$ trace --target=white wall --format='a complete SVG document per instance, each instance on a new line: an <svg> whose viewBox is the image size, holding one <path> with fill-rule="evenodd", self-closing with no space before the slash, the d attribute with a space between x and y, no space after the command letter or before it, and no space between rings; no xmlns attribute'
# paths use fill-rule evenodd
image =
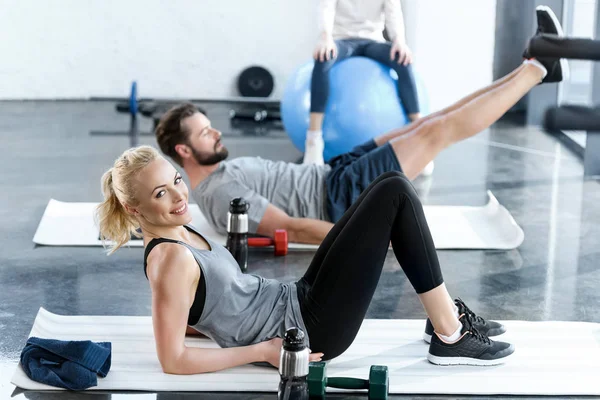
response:
<svg viewBox="0 0 600 400"><path fill-rule="evenodd" d="M407 40L415 54L415 67L425 81L430 97L431 110L437 110L492 82L494 50L496 0L402 0L407 26Z"/></svg>
<svg viewBox="0 0 600 400"><path fill-rule="evenodd" d="M0 0L0 55L0 99L78 98L127 96L130 82L137 79L141 97L220 98L236 95L235 80L240 71L251 64L260 64L271 70L277 80L273 98L280 98L287 77L299 64L309 59L316 36L316 0L13 0ZM403 0L408 39L416 54L416 66L426 81L432 98L431 105L436 110L491 81L492 71L495 0Z"/></svg>
<svg viewBox="0 0 600 400"><path fill-rule="evenodd" d="M316 0L47 0L0 0L0 55L0 97L5 98L78 98L92 96L127 96L130 82L137 79L141 97L219 98L235 95L235 79L241 70L252 64L258 63L270 69L276 78L277 94L281 92L286 75L298 64L309 59L316 35Z"/></svg>

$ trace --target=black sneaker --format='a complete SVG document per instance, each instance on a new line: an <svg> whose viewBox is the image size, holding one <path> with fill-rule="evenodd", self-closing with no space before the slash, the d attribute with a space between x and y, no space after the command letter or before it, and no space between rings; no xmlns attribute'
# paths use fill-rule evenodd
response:
<svg viewBox="0 0 600 400"><path fill-rule="evenodd" d="M536 6L536 14L538 27L537 30L537 34L553 34L561 36L564 36L564 32L560 23L557 18L555 14L550 7L544 5Z"/></svg>
<svg viewBox="0 0 600 400"><path fill-rule="evenodd" d="M560 36L564 36L564 32L560 23L554 12L547 6L539 5L536 9L537 28L534 36L545 34L552 34ZM523 57L527 59L532 58L528 51L530 49L526 48L523 53Z"/></svg>
<svg viewBox="0 0 600 400"><path fill-rule="evenodd" d="M456 306L458 307L458 314L468 314L475 328L480 332L489 337L492 337L500 335L506 332L506 328L501 324L495 321L488 321L472 312L460 298L454 300ZM431 343L431 339L434 332L434 328L429 318L427 318L425 330L423 336L423 340L427 343Z"/></svg>
<svg viewBox="0 0 600 400"><path fill-rule="evenodd" d="M564 32L561 25L552 9L547 6L539 5L541 6L536 7L537 27L535 35L550 34L564 37ZM563 59L547 58L538 58L537 60L546 68L547 74L542 81L543 83L558 82L568 78L569 70L567 61ZM527 47L523 53L523 57L528 59L532 58Z"/></svg>
<svg viewBox="0 0 600 400"><path fill-rule="evenodd" d="M505 342L493 341L484 334L479 332L473 325L473 321L466 313L459 318L463 326L461 330L461 336L455 343L448 343L443 341L437 333L433 334L427 357L428 361L437 365L464 365L487 366L496 365L504 363L510 355L514 353L515 349L513 345Z"/></svg>
<svg viewBox="0 0 600 400"><path fill-rule="evenodd" d="M535 58L547 69L547 75L542 79L542 83L555 83L560 82L568 78L569 74L569 69L568 65L567 60L563 59L541 58Z"/></svg>

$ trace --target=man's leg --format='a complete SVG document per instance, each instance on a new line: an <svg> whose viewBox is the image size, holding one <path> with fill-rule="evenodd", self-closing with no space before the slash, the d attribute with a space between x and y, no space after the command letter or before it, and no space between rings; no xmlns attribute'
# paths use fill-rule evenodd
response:
<svg viewBox="0 0 600 400"><path fill-rule="evenodd" d="M502 78L494 82L490 85L470 94L457 102L437 112L424 117L420 117L420 114L413 114L413 118L410 119L414 122L401 128L393 130L377 137L374 140L377 146L380 146L396 138L409 134L423 124L430 120L434 119L439 116L447 114L461 107L475 98L492 90L501 85L519 72L522 68L522 65L509 74ZM433 158L421 171L420 173L425 176L429 176L433 173L434 165Z"/></svg>
<svg viewBox="0 0 600 400"><path fill-rule="evenodd" d="M342 216L342 211L347 209L376 177L388 171L402 171L412 181L442 149L457 141L474 135L494 122L524 94L541 81L545 67L528 64L521 67L501 84L490 90L482 90L482 94L459 107L452 106L447 108L448 112L431 118L423 118L412 125L414 127L407 133L379 146L371 142L372 147L352 158L345 154L329 174L327 184L328 212L332 221L337 221ZM471 119L474 121L465 121L461 119Z"/></svg>
<svg viewBox="0 0 600 400"><path fill-rule="evenodd" d="M429 162L434 159L441 150L455 143L475 135L493 124L513 106L528 92L542 81L545 70L533 64L527 64L513 77L494 89L486 92L460 107L446 114L440 115L427 121L408 133L389 142L393 149L404 172L410 179L414 179Z"/></svg>
<svg viewBox="0 0 600 400"><path fill-rule="evenodd" d="M332 169L327 178L328 213L332 221L337 221L341 216L341 210L346 210L376 177L388 171L402 171L410 180L414 179L441 150L456 142L476 134L496 121L526 93L544 78L545 67L537 61L528 61L514 76L492 90L487 91L458 108L449 108L453 111L437 116L419 124L407 134L379 146L372 143L372 149ZM559 60L553 61L558 64Z"/></svg>
<svg viewBox="0 0 600 400"><path fill-rule="evenodd" d="M376 144L380 146L396 138L411 132L421 124L426 122L439 116L447 114L463 106L478 97L500 86L520 72L523 67L523 64L512 72L488 86L481 89L469 95L450 106L442 110L422 118L415 123L409 125L382 135L375 139ZM558 19L552 10L546 6L538 6L536 10L537 26L536 35L543 34L554 34L560 36L564 36L563 30ZM565 73L568 73L568 66L566 63L561 66ZM527 49L523 55L526 58L530 58Z"/></svg>
<svg viewBox="0 0 600 400"><path fill-rule="evenodd" d="M493 88L485 90L479 95L458 107L451 107L449 112L438 114L401 136L388 141L401 165L404 172L410 179L414 179L433 158L443 149L457 142L475 135L493 124L531 89L541 82L560 82L568 72L568 67L564 60L556 59L541 59L537 60L526 60L520 68ZM562 32L560 25L552 10L547 7L538 7L536 11L538 24L537 34Z"/></svg>
<svg viewBox="0 0 600 400"><path fill-rule="evenodd" d="M495 81L491 84L468 95L449 106L441 110L423 117L410 124L381 135L374 139L376 144L380 146L388 142L393 139L400 137L409 133L423 124L435 118L449 113L459 108L460 108L474 99L500 86L512 78L521 71L524 65L520 65L520 66L505 76Z"/></svg>

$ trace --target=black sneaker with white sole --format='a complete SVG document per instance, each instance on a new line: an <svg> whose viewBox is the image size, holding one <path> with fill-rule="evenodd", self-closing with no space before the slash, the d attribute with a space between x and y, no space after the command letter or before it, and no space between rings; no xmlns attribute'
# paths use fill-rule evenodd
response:
<svg viewBox="0 0 600 400"><path fill-rule="evenodd" d="M508 343L492 340L486 335L480 332L473 326L473 322L469 316L465 314L460 319L462 325L461 336L456 342L448 343L441 339L437 333L433 334L427 357L428 361L434 364L443 366L458 365L488 366L501 364L506 362L507 358L514 353L515 349L513 345Z"/></svg>
<svg viewBox="0 0 600 400"><path fill-rule="evenodd" d="M560 23L557 17L551 8L547 6L543 5L536 6L536 14L538 29L538 34L556 34L554 35L564 36L564 32Z"/></svg>
<svg viewBox="0 0 600 400"><path fill-rule="evenodd" d="M555 83L563 81L564 79L568 79L568 70L569 72L567 60L563 59L537 58L538 61L545 67L547 71L547 75L542 79L542 83Z"/></svg>
<svg viewBox="0 0 600 400"><path fill-rule="evenodd" d="M560 36L564 36L564 33L562 27L555 14L548 6L541 5L536 8L537 29L534 36L545 34L551 34ZM527 48L523 54L523 58L531 58Z"/></svg>
<svg viewBox="0 0 600 400"><path fill-rule="evenodd" d="M500 335L506 332L505 326L495 321L487 320L477 315L459 298L454 301L458 309L458 315L468 314L475 328L480 332L489 337L492 337ZM425 331L423 335L423 339L426 343L430 343L434 332L434 328L429 318L426 321Z"/></svg>
<svg viewBox="0 0 600 400"><path fill-rule="evenodd" d="M554 12L547 6L541 5L536 8L537 27L535 35L550 34L564 37L564 31ZM536 58L547 69L547 74L542 81L544 83L559 82L565 79L568 79L569 73L568 60L551 58ZM528 59L532 58L529 53L529 49L524 50L523 57Z"/></svg>

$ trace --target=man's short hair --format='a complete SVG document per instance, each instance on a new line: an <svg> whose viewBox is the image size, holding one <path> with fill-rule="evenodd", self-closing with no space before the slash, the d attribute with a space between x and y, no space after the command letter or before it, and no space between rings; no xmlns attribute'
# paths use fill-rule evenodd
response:
<svg viewBox="0 0 600 400"><path fill-rule="evenodd" d="M182 167L183 161L175 149L175 146L179 144L189 144L189 132L183 128L182 121L192 116L197 113L205 114L203 110L191 103L184 103L170 108L160 119L155 131L155 135L159 146L162 152Z"/></svg>

